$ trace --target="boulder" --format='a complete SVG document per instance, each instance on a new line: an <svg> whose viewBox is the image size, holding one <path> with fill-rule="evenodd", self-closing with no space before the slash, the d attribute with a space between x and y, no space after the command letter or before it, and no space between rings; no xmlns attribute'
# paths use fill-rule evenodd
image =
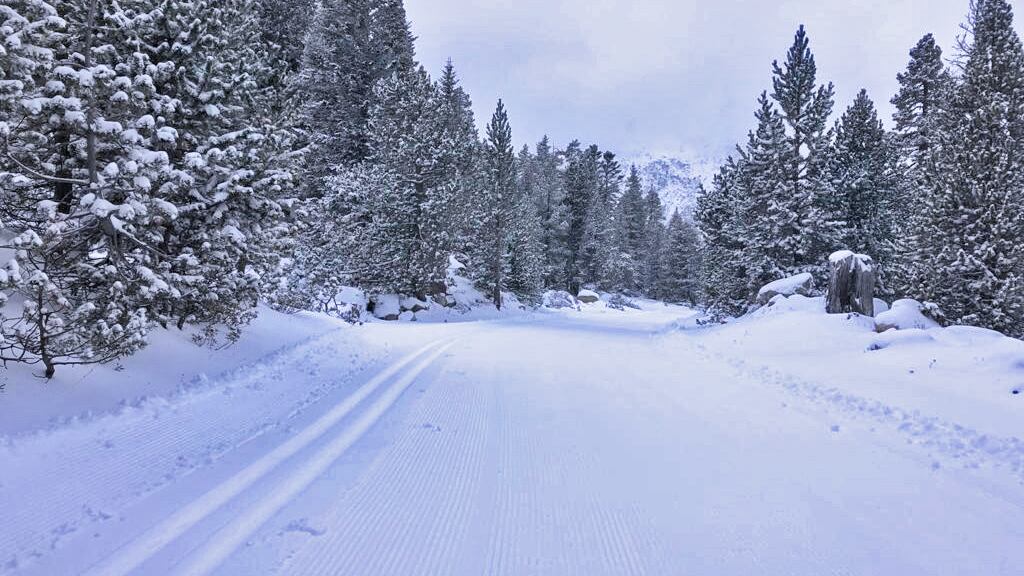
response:
<svg viewBox="0 0 1024 576"><path fill-rule="evenodd" d="M757 304L762 306L766 305L778 296L782 296L787 297L797 295L809 297L813 295L815 288L813 276L808 272L787 278L775 281L761 288L757 297Z"/></svg>
<svg viewBox="0 0 1024 576"><path fill-rule="evenodd" d="M576 298L580 301L587 304L591 304L596 303L600 301L600 296L596 292L589 290L584 289L580 291Z"/></svg>
<svg viewBox="0 0 1024 576"><path fill-rule="evenodd" d="M573 295L565 291L557 291L553 290L546 292L543 296L543 307L553 309L579 309L579 303Z"/></svg>
<svg viewBox="0 0 1024 576"><path fill-rule="evenodd" d="M419 300L418 298L409 297L402 300L401 307L402 311L409 311L414 313L429 309L429 303L423 300Z"/></svg>
<svg viewBox="0 0 1024 576"><path fill-rule="evenodd" d="M397 321L401 314L401 298L397 295L390 294L388 295L376 295L371 298L372 312L375 318L387 321Z"/></svg>

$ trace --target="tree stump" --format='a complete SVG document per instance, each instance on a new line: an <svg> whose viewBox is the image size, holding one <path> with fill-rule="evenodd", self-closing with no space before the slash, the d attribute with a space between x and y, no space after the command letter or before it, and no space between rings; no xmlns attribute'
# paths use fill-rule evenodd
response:
<svg viewBox="0 0 1024 576"><path fill-rule="evenodd" d="M830 278L827 301L827 312L831 314L856 313L871 317L874 317L874 293L876 282L875 264L870 256L859 255L849 251L841 251L830 256Z"/></svg>

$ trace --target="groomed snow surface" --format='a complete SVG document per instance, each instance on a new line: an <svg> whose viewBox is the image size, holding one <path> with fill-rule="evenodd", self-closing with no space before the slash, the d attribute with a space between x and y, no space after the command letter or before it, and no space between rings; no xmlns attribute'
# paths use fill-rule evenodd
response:
<svg viewBox="0 0 1024 576"><path fill-rule="evenodd" d="M0 373L0 575L396 575L976 575L1024 574L1019 555L1024 531L1024 343L979 329L920 327L911 304L900 304L888 320L907 329L879 334L871 318L824 315L822 300L793 295L725 326L703 327L692 310L645 301L618 311L600 301L532 312L490 313L485 321L375 322L353 327L318 316L283 316L266 310L237 346L219 351L196 349L184 334L158 333L154 346L118 367L66 369L48 384L19 366Z"/></svg>

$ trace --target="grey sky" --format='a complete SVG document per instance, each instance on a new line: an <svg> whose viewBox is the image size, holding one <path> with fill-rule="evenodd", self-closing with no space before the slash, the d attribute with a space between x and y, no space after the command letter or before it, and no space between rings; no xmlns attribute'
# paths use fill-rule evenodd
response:
<svg viewBox="0 0 1024 576"><path fill-rule="evenodd" d="M832 80L837 85L837 111L846 107L861 87L867 88L888 121L891 111L888 101L896 89L895 75L906 66L909 50L924 33L933 32L948 56L968 9L968 0L781 0L776 2L727 0L405 0L421 60L435 75L447 57L452 57L474 102L481 123L489 117L499 96L506 100L517 142L534 141L547 132L558 144L576 138L624 153L688 151L715 156L725 153L750 130L757 94L770 87L771 61L783 58L798 24L806 24L822 81Z"/></svg>

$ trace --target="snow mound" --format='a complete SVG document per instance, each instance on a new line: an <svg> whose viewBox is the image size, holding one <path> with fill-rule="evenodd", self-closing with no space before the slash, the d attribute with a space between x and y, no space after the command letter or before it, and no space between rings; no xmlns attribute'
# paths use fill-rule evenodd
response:
<svg viewBox="0 0 1024 576"><path fill-rule="evenodd" d="M938 323L923 314L924 307L920 302L910 299L895 301L890 309L877 315L876 320L877 332L885 332L891 330L928 329L940 327Z"/></svg>

